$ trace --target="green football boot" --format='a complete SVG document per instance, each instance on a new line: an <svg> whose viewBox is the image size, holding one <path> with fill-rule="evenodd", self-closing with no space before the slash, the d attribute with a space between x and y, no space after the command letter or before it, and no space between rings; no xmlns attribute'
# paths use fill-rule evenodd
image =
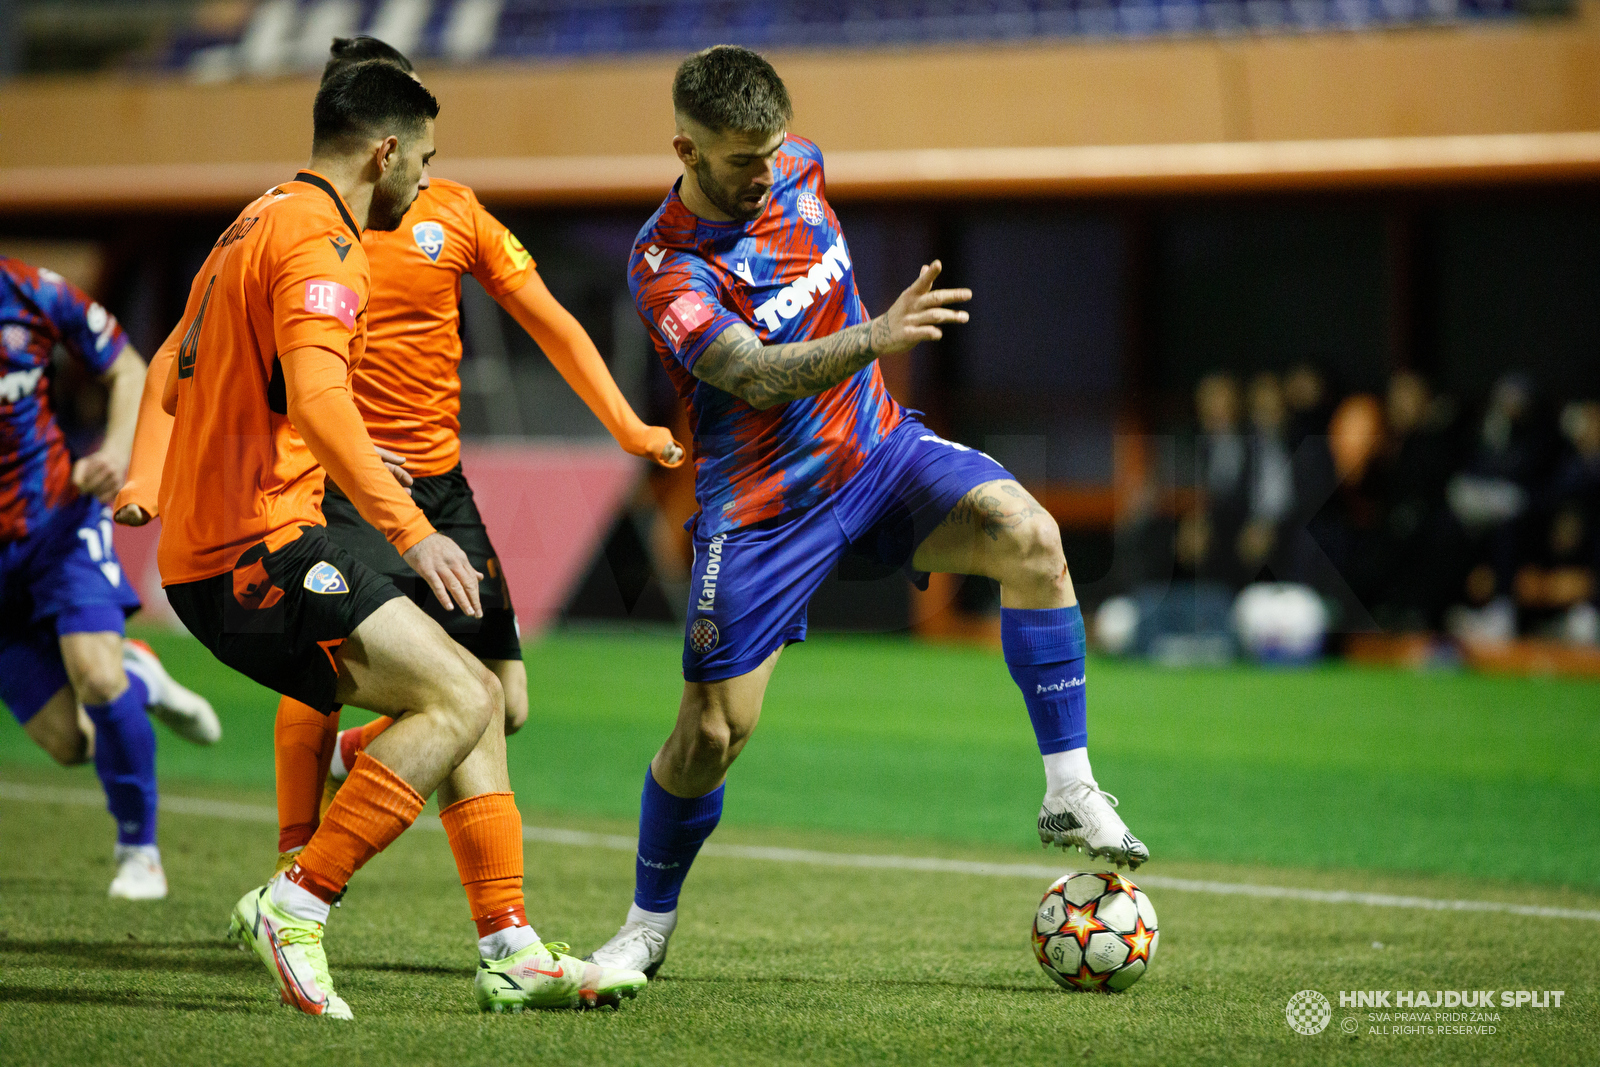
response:
<svg viewBox="0 0 1600 1067"><path fill-rule="evenodd" d="M474 982L474 993L480 1009L485 1012L520 1012L526 1009L577 1009L603 1006L618 1007L622 998L632 998L649 983L644 974L635 970L612 968L580 960L568 954L569 945L557 942L548 944L536 943L500 960L481 960Z"/></svg>
<svg viewBox="0 0 1600 1067"><path fill-rule="evenodd" d="M348 1004L334 992L322 942L324 924L292 917L273 903L269 885L248 892L236 905L231 916L229 937L252 949L278 982L282 1002L308 1014L346 1020L353 1018Z"/></svg>

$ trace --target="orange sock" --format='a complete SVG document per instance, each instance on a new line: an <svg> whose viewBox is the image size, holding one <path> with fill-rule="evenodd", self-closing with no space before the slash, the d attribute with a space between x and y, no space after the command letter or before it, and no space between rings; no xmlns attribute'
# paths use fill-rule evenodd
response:
<svg viewBox="0 0 1600 1067"><path fill-rule="evenodd" d="M341 892L356 870L395 840L418 816L426 802L414 789L381 763L364 752L359 758L320 825L288 873L290 879L329 903Z"/></svg>
<svg viewBox="0 0 1600 1067"><path fill-rule="evenodd" d="M358 728L352 728L339 737L338 742L340 759L346 769L354 768L356 757L395 721L391 717L381 716Z"/></svg>
<svg viewBox="0 0 1600 1067"><path fill-rule="evenodd" d="M279 853L303 847L317 829L320 800L338 732L339 711L325 715L308 706L285 696L280 699L274 726L274 748L279 829Z"/></svg>
<svg viewBox="0 0 1600 1067"><path fill-rule="evenodd" d="M521 819L511 792L497 792L476 795L452 805L440 813L480 938L505 928L528 925L522 889L524 866Z"/></svg>

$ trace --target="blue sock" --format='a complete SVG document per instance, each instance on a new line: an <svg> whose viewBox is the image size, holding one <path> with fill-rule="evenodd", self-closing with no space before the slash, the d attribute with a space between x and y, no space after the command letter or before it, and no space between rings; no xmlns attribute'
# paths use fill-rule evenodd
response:
<svg viewBox="0 0 1600 1067"><path fill-rule="evenodd" d="M670 912L676 908L681 887L700 848L720 820L725 786L720 786L702 797L688 799L676 797L662 788L648 769L642 794L638 849L636 861L636 889L634 901L639 908L654 912Z"/></svg>
<svg viewBox="0 0 1600 1067"><path fill-rule="evenodd" d="M106 795L108 809L117 822L119 845L149 845L155 843L158 795L155 774L155 736L146 712L148 692L142 680L130 673L128 689L109 704L86 705L85 709L96 730L94 763Z"/></svg>
<svg viewBox="0 0 1600 1067"><path fill-rule="evenodd" d="M1021 690L1042 755L1086 747L1085 629L1079 606L1052 609L1001 609L1002 648L1008 669Z"/></svg>

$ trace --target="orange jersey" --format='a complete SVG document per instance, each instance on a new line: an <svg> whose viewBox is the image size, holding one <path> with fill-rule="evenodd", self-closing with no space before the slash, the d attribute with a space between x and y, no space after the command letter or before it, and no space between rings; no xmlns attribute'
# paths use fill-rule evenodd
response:
<svg viewBox="0 0 1600 1067"><path fill-rule="evenodd" d="M158 503L163 521L157 560L164 584L196 581L229 571L242 552L258 542L287 543L303 525L322 525L323 469L291 422L281 355L300 349L320 349L353 366L362 356L370 273L359 231L341 197L325 179L305 171L251 203L219 238L193 284L184 315L173 335L179 340L166 388L177 397ZM391 478L389 485L361 485L361 497L382 500L412 531L411 544L432 530ZM354 455L367 448L367 442L346 442Z"/></svg>
<svg viewBox="0 0 1600 1067"><path fill-rule="evenodd" d="M520 242L478 202L470 187L433 177L394 232L367 231L361 238L372 272L371 300L367 310L367 352L351 380L358 404L374 443L407 458L407 471L420 477L445 473L459 462L460 365L462 350L459 332L461 275L470 273L497 300L525 285L534 263Z"/></svg>

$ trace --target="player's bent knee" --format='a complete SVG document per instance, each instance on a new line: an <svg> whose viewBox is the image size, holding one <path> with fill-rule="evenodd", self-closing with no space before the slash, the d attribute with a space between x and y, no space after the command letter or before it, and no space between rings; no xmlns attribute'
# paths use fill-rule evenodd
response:
<svg viewBox="0 0 1600 1067"><path fill-rule="evenodd" d="M120 658L92 657L74 665L69 671L75 693L79 702L87 706L106 704L116 700L129 685Z"/></svg>
<svg viewBox="0 0 1600 1067"><path fill-rule="evenodd" d="M733 732L728 722L720 717L702 718L696 732L695 741L696 762L711 764L720 764L726 762L727 756L733 744Z"/></svg>
<svg viewBox="0 0 1600 1067"><path fill-rule="evenodd" d="M1058 525L1048 513L1039 512L1024 519L995 542L995 564L991 575L1005 585L1045 588L1064 587L1069 579Z"/></svg>

